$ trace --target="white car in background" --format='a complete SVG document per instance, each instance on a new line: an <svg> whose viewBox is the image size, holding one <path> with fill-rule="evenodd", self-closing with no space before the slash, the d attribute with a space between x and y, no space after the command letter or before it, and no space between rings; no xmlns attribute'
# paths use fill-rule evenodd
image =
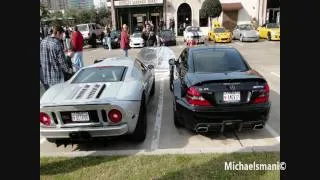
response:
<svg viewBox="0 0 320 180"><path fill-rule="evenodd" d="M135 32L137 33L133 33L130 37L130 41L129 46L132 48L140 47L140 48L144 47L144 41L142 37L142 33L140 32Z"/></svg>
<svg viewBox="0 0 320 180"><path fill-rule="evenodd" d="M100 37L103 33L104 29L99 25L95 23L89 23L85 24L79 24L77 25L79 33L80 31L82 35L84 39L84 40L88 40L92 35L93 34L95 34L97 39L100 39Z"/></svg>
<svg viewBox="0 0 320 180"><path fill-rule="evenodd" d="M198 42L196 43L203 44L204 42L204 34L201 32L200 27L192 26L188 26L183 33L184 39L185 42L189 40L195 40Z"/></svg>

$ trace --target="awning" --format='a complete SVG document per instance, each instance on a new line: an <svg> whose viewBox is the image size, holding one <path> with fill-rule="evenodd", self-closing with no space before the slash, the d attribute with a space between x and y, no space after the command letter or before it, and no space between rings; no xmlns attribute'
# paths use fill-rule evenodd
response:
<svg viewBox="0 0 320 180"><path fill-rule="evenodd" d="M242 5L239 1L239 3L222 3L222 10L225 11L233 11L242 9Z"/></svg>

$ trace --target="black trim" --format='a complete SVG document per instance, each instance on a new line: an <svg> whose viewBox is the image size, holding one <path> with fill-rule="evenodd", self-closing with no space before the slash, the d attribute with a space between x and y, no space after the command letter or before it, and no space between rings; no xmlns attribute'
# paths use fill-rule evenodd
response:
<svg viewBox="0 0 320 180"><path fill-rule="evenodd" d="M103 85L98 93L96 97L98 99L101 95L106 86L106 84L103 84Z"/></svg>

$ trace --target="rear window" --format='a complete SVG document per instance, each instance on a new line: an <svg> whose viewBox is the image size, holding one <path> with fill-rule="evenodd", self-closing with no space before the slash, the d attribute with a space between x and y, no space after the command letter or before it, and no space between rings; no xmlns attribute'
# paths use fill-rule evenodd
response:
<svg viewBox="0 0 320 180"><path fill-rule="evenodd" d="M233 49L207 49L203 50L198 50L193 52L192 55L194 67L195 72L206 73L221 73L226 72L243 71L247 71L250 69L249 68L241 56L240 53Z"/></svg>
<svg viewBox="0 0 320 180"><path fill-rule="evenodd" d="M213 32L218 33L223 33L227 31L223 28L217 28L213 30L215 31Z"/></svg>
<svg viewBox="0 0 320 180"><path fill-rule="evenodd" d="M88 31L88 26L86 25L77 25L78 29L78 31Z"/></svg>
<svg viewBox="0 0 320 180"><path fill-rule="evenodd" d="M123 78L125 73L126 67L122 66L106 66L102 67L94 67L82 69L77 75L75 78L72 83L85 83L104 82L113 82L122 81Z"/></svg>
<svg viewBox="0 0 320 180"><path fill-rule="evenodd" d="M135 33L131 36L136 38L138 37L141 37L142 34L140 33Z"/></svg>

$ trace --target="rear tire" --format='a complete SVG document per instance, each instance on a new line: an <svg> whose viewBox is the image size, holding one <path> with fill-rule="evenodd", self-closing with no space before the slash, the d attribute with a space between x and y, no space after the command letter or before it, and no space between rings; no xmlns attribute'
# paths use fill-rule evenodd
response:
<svg viewBox="0 0 320 180"><path fill-rule="evenodd" d="M268 41L271 41L271 35L272 34L268 33L268 38L267 36Z"/></svg>
<svg viewBox="0 0 320 180"><path fill-rule="evenodd" d="M143 95L143 99L142 99L139 113L139 117L138 118L136 127L132 135L131 136L131 140L137 142L143 142L145 140L147 127L146 108L145 102L145 98Z"/></svg>
<svg viewBox="0 0 320 180"><path fill-rule="evenodd" d="M182 127L182 125L179 121L177 113L175 109L175 103L173 103L173 110L174 120L174 124L176 128Z"/></svg>
<svg viewBox="0 0 320 180"><path fill-rule="evenodd" d="M50 138L46 138L47 141L51 143L56 143L56 139Z"/></svg>

